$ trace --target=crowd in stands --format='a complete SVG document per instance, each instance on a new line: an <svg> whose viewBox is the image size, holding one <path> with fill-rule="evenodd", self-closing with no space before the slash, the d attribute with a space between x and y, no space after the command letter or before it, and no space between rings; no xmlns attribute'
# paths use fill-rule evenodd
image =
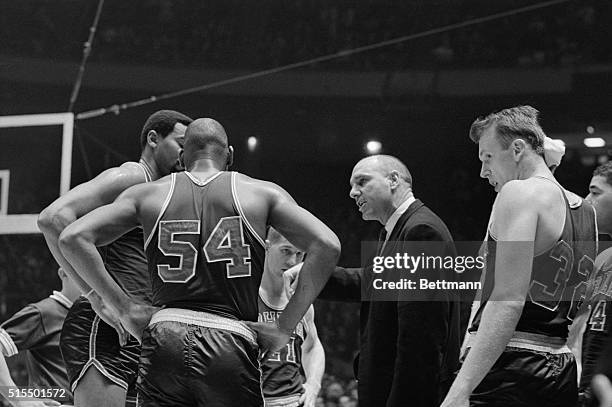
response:
<svg viewBox="0 0 612 407"><path fill-rule="evenodd" d="M309 0L244 2L239 0L150 0L135 2L111 0L104 3L90 59L102 63L138 64L213 69L262 69L292 63L434 29L534 4L532 0L472 1L447 0L419 1L370 0L355 2L336 0ZM314 67L320 70L380 70L503 67L562 66L581 64L608 63L612 61L611 31L612 3L604 0L587 0L561 4L414 40L357 55L341 57ZM97 2L23 0L18 2L5 2L0 19L0 35L3 39L2 53L57 59L79 60L95 13Z"/></svg>

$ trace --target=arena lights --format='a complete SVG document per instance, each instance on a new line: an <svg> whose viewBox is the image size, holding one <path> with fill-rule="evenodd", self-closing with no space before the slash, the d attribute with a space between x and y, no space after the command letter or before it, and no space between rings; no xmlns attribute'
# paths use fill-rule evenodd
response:
<svg viewBox="0 0 612 407"><path fill-rule="evenodd" d="M586 127L586 131L589 135L593 135L595 132L595 130L593 126L588 126Z"/></svg>
<svg viewBox="0 0 612 407"><path fill-rule="evenodd" d="M382 146L381 142L375 140L371 140L367 142L365 147L368 154L377 154L381 152Z"/></svg>
<svg viewBox="0 0 612 407"><path fill-rule="evenodd" d="M248 148L250 152L253 152L256 148L258 143L258 139L256 137L252 136L250 136L247 141Z"/></svg>
<svg viewBox="0 0 612 407"><path fill-rule="evenodd" d="M584 138L583 142L586 147L593 148L598 148L603 147L607 144L606 143L604 139L600 137L587 137L589 138Z"/></svg>

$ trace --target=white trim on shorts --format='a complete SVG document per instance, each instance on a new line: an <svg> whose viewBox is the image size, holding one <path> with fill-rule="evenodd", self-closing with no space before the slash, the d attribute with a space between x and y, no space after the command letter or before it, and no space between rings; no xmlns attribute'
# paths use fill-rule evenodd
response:
<svg viewBox="0 0 612 407"><path fill-rule="evenodd" d="M10 357L16 355L19 351L13 340L5 329L0 328L0 347L2 350L2 352L5 356Z"/></svg>
<svg viewBox="0 0 612 407"><path fill-rule="evenodd" d="M231 189L232 195L237 211L249 230L255 237L262 246L265 247L265 241L255 230L251 225L244 213L241 205L238 199L237 191L235 183L235 179L237 174L236 172L231 172Z"/></svg>
<svg viewBox="0 0 612 407"><path fill-rule="evenodd" d="M102 375L114 383L123 388L127 391L129 385L125 381L111 374L95 357L95 346L99 322L100 322L100 318L97 314L92 322L92 327L89 340L89 360L82 368L78 376L71 385L71 391L74 393L77 386L80 380L85 374L87 370L90 366L94 366Z"/></svg>
<svg viewBox="0 0 612 407"><path fill-rule="evenodd" d="M167 308L159 311L153 315L150 321L149 326L159 322L177 322L211 328L229 331L242 336L253 344L257 346L256 337L256 333L243 322L238 320L234 320L210 313L177 308Z"/></svg>
<svg viewBox="0 0 612 407"><path fill-rule="evenodd" d="M572 353L566 343L566 339L555 337L548 337L548 336L531 333L520 332L516 331L506 346L509 347L523 349L552 354L559 354ZM467 339L467 343L466 348L470 348L478 332L474 333L470 333Z"/></svg>
<svg viewBox="0 0 612 407"><path fill-rule="evenodd" d="M144 246L145 252L147 248L158 227L160 221L168 206L173 194L175 188L176 180L176 173L171 173L171 185L168 193L165 199L159 214L151 231L145 242Z"/></svg>
<svg viewBox="0 0 612 407"><path fill-rule="evenodd" d="M264 398L264 407L299 407L299 399L302 395L298 393L299 394L294 394L285 396Z"/></svg>

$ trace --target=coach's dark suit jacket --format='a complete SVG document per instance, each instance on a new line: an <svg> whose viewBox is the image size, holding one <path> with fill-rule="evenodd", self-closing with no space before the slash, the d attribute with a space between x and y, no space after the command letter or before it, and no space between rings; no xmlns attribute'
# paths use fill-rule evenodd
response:
<svg viewBox="0 0 612 407"><path fill-rule="evenodd" d="M454 300L424 302L400 301L362 301L360 317L360 353L356 362L360 407L437 407L451 384L453 374L457 368L461 336L459 316L459 303ZM409 241L452 241L452 237L442 220L424 205L420 200L416 200L398 220L381 255L392 255L399 250L397 246ZM372 270L348 269L337 267L318 298L334 300L361 300L361 284L367 284ZM454 244L449 244L450 251L449 255L454 255Z"/></svg>

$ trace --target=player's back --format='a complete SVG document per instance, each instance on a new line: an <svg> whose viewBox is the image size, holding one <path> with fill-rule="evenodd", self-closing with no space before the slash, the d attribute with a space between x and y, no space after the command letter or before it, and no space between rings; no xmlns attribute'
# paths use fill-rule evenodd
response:
<svg viewBox="0 0 612 407"><path fill-rule="evenodd" d="M264 242L246 218L236 194L236 172L219 172L203 182L188 172L171 174L170 179L170 188L161 210L145 244L151 279L154 305L207 312L235 319L256 321L258 313L258 289L261 279L265 252Z"/></svg>

